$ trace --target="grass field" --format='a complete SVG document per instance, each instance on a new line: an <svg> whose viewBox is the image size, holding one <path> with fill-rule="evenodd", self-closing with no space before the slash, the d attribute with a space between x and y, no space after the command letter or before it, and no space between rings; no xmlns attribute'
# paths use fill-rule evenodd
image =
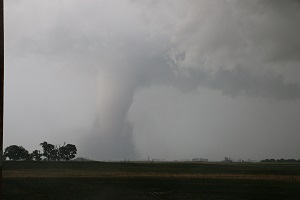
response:
<svg viewBox="0 0 300 200"><path fill-rule="evenodd" d="M109 199L216 199L300 199L300 164L279 163L281 164L229 163L129 163L120 162L118 163L100 162L10 162L8 161L4 163L3 177L3 197L8 200L29 199L68 199L72 200Z"/></svg>

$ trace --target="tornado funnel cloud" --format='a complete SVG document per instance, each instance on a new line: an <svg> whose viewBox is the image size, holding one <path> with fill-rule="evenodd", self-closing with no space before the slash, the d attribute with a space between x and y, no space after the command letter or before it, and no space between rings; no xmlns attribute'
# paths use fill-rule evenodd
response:
<svg viewBox="0 0 300 200"><path fill-rule="evenodd" d="M127 113L131 105L135 88L131 83L130 76L126 76L119 71L118 72L106 69L98 70L97 85L97 112L91 133L89 140L91 151L89 154L99 159L105 160L109 159L116 160L129 159L135 156L134 146L132 140L132 126L127 120Z"/></svg>

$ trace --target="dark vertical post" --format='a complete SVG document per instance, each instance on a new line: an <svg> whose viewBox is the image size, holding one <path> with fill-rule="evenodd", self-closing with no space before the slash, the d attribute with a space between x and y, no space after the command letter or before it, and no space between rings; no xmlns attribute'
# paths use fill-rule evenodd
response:
<svg viewBox="0 0 300 200"><path fill-rule="evenodd" d="M3 110L4 94L4 19L3 4L4 0L0 0L0 27L1 25L0 32L0 67L1 85L1 89L0 93L1 93L0 107L1 112L0 127L0 200L2 199L2 175L3 154L3 118L4 114Z"/></svg>

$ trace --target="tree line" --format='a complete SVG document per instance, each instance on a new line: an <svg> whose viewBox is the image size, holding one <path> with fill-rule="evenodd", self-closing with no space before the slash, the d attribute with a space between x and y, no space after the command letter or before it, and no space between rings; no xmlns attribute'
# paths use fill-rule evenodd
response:
<svg viewBox="0 0 300 200"><path fill-rule="evenodd" d="M280 163L285 162L300 162L300 159L296 160L297 159L286 159L280 158L282 159L266 159L259 161L261 162L265 162L276 163L274 162L279 163L282 162Z"/></svg>
<svg viewBox="0 0 300 200"><path fill-rule="evenodd" d="M15 145L8 146L5 150L3 156L6 161L7 157L9 160L18 161L22 160L31 161L33 160L38 161L46 160L49 161L68 161L74 158L75 158L76 154L77 154L77 150L76 146L72 144L68 144L60 145L59 146L48 143L44 141L44 142L40 143L40 147L41 145L43 149L43 153L39 150L35 150L31 153L28 152L24 147Z"/></svg>
<svg viewBox="0 0 300 200"><path fill-rule="evenodd" d="M283 163L300 162L300 159L296 160L298 159L286 159L280 158L282 159L264 159L258 162L265 163ZM222 162L232 163L235 162L239 162L237 163L244 162L255 162L257 161L252 161L249 159L246 161L241 159L235 160L229 157L225 157L223 161Z"/></svg>

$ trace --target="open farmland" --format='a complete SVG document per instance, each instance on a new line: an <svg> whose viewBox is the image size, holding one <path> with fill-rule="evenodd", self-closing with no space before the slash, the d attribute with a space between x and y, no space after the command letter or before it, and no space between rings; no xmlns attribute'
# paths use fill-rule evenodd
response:
<svg viewBox="0 0 300 200"><path fill-rule="evenodd" d="M4 163L3 180L4 199L98 199L300 199L300 165L287 163L279 164L255 164L243 163L239 164L213 163L175 163L169 162L159 163L89 162L7 162Z"/></svg>

